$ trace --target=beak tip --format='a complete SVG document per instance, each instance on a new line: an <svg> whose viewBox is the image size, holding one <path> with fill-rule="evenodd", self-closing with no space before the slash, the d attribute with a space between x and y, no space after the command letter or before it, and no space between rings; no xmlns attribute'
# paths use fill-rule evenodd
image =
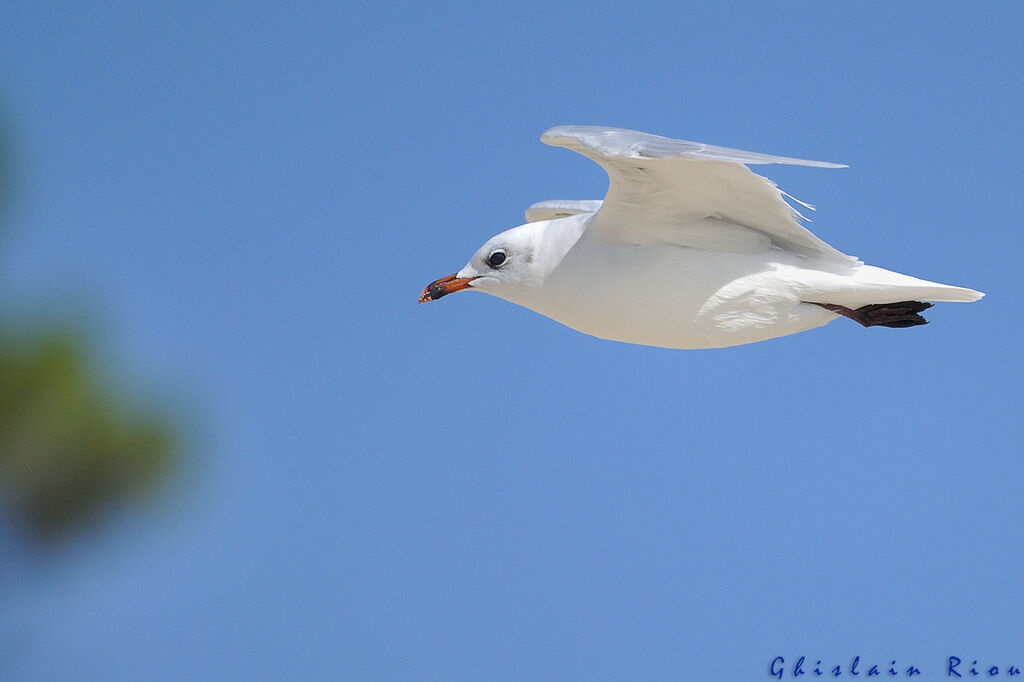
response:
<svg viewBox="0 0 1024 682"><path fill-rule="evenodd" d="M418 302L420 304L437 300L439 291L438 291L436 283L432 283L425 287L419 296Z"/></svg>

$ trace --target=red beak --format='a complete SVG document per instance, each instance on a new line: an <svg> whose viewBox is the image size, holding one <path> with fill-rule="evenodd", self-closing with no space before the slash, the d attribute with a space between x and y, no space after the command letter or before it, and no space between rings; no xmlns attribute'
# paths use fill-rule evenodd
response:
<svg viewBox="0 0 1024 682"><path fill-rule="evenodd" d="M478 278L474 277L457 278L457 273L437 280L428 285L423 291L420 296L418 302L422 303L436 300L451 293L468 288L473 280Z"/></svg>

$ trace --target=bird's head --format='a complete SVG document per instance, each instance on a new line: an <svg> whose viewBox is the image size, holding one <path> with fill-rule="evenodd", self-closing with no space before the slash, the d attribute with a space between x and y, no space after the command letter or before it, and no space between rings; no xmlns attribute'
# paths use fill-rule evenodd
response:
<svg viewBox="0 0 1024 682"><path fill-rule="evenodd" d="M544 266L542 255L543 229L547 221L524 224L506 231L493 237L482 246L459 272L432 282L421 292L419 303L433 301L454 292L466 289L479 290L522 305L530 292L541 285L550 269Z"/></svg>

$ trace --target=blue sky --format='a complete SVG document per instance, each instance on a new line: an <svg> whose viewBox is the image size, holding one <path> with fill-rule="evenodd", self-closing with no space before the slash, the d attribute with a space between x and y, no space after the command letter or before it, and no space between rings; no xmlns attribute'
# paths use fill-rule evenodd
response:
<svg viewBox="0 0 1024 682"><path fill-rule="evenodd" d="M1020 286L1022 5L1015 3L722 3L592 3L291 5L182 3L105 9L32 3L0 10L0 97L15 141L18 186L0 253L0 282L8 305L89 311L103 358L133 385L171 387L195 417L189 471L158 507L126 517L5 586L3 679L337 679L368 680L765 679L772 658L912 665L938 680L948 656L1024 669L1024 602L1019 384ZM537 141L543 129L565 123L612 125L751 150L849 163L849 170L764 167L785 190L819 207L813 227L823 239L876 265L989 293L980 304L935 306L927 328L866 330L843 320L804 334L721 351L671 351L598 341L494 298L469 293L417 307L421 287L459 268L490 235L520 223L526 205L549 198L601 198L607 180L591 162Z"/></svg>

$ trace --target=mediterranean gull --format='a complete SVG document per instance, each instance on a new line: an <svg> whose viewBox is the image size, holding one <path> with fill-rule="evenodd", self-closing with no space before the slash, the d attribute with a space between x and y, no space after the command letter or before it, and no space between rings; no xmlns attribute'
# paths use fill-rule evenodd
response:
<svg viewBox="0 0 1024 682"><path fill-rule="evenodd" d="M800 223L804 218L786 199L813 209L778 189L773 182L752 172L747 166L770 163L840 169L843 165L748 152L620 129L588 126L560 126L546 131L540 139L548 145L569 148L597 162L607 173L611 184L603 201L542 201L526 210L527 223L491 237L459 272L429 284L420 295L421 304L464 289L482 291L530 309L584 333L610 340L678 349L716 348L756 342L819 327L843 315L865 326L908 327L927 323L920 313L932 305L922 301L971 302L984 296L979 291L927 281L868 265L820 240Z"/></svg>

